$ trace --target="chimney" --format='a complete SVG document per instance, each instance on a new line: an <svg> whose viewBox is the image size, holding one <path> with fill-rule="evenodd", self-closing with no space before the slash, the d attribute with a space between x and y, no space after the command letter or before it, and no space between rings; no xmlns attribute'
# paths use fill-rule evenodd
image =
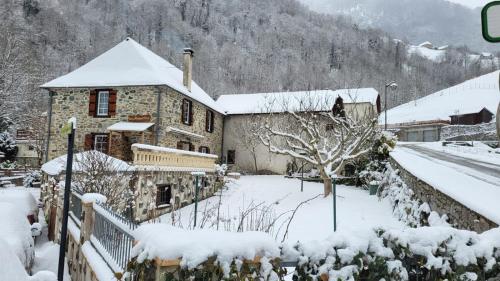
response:
<svg viewBox="0 0 500 281"><path fill-rule="evenodd" d="M185 48L183 54L184 58L183 59L183 83L186 88L190 91L191 91L192 77L192 62L194 51L190 48Z"/></svg>

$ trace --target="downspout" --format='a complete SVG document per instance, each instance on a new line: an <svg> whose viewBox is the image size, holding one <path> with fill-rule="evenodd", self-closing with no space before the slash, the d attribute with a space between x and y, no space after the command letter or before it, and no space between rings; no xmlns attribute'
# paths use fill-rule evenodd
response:
<svg viewBox="0 0 500 281"><path fill-rule="evenodd" d="M48 121L47 138L45 148L45 157L44 162L48 162L49 146L51 134L51 124L52 110L53 96L53 92L51 91L49 91L49 97L48 114L47 119L48 117Z"/></svg>
<svg viewBox="0 0 500 281"><path fill-rule="evenodd" d="M154 145L157 146L159 142L160 130L160 120L161 114L160 116L161 100L161 88L159 87L157 87L157 114L155 128L155 138Z"/></svg>

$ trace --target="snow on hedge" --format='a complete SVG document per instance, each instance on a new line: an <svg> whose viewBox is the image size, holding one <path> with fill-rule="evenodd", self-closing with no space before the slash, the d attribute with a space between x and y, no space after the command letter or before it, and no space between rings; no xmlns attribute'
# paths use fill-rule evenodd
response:
<svg viewBox="0 0 500 281"><path fill-rule="evenodd" d="M0 202L0 236L9 247L22 264L27 268L31 267L34 257L34 242L31 233L31 228L24 211L14 203Z"/></svg>
<svg viewBox="0 0 500 281"><path fill-rule="evenodd" d="M17 210L22 214L25 218L30 215L37 215L38 211L38 205L37 201L29 190L23 187L10 187L6 188L0 188L0 203L3 202L11 203L15 205Z"/></svg>
<svg viewBox="0 0 500 281"><path fill-rule="evenodd" d="M193 268L206 261L211 257L217 257L217 261L227 274L229 272L231 263L235 259L246 259L251 260L257 256L269 258L274 258L279 257L280 253L279 244L275 242L273 238L266 234L261 232L251 232L237 233L200 229L188 231L165 224L160 223L158 224L144 224L134 231L134 237L138 242L134 247L132 251L132 256L137 258L139 263L157 258L169 260L174 259L181 259L181 266L189 268Z"/></svg>
<svg viewBox="0 0 500 281"><path fill-rule="evenodd" d="M473 279L457 279L461 277L483 274L491 277L498 273L500 257L500 228L493 229L482 234L464 230L459 230L449 227L422 227L401 230L397 229L387 230L381 229L368 232L341 232L335 233L326 240L303 243L283 247L283 259L288 260L299 260L298 269L295 274L302 277L328 275L331 280L359 280L360 276L369 276L375 280L408 280L410 273L406 268L420 268L419 262L423 262L423 270L450 280L475 280Z"/></svg>

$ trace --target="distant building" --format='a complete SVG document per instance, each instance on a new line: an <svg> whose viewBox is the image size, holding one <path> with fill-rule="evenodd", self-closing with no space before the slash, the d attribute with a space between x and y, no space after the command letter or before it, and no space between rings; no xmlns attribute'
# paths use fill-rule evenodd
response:
<svg viewBox="0 0 500 281"><path fill-rule="evenodd" d="M450 116L451 120L451 125L474 125L484 123L490 123L493 118L494 114L487 109L488 108L483 108L481 111L473 113L462 114L456 115L452 115Z"/></svg>
<svg viewBox="0 0 500 281"><path fill-rule="evenodd" d="M451 125L472 125L491 122L500 100L499 87L499 77L500 71L496 71L491 73L469 80L457 85L437 92L419 99L397 106L387 111L388 128L394 131L398 136L401 141L413 141L420 142L437 141L441 139L441 127ZM385 114L386 113L382 113L379 118L379 124L383 127Z"/></svg>

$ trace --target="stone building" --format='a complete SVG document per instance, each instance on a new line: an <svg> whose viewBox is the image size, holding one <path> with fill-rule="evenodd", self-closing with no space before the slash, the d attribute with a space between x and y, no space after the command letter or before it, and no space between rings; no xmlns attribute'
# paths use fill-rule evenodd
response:
<svg viewBox="0 0 500 281"><path fill-rule="evenodd" d="M94 149L126 161L132 161L131 144L140 143L220 155L221 147L223 113L212 98L192 80L192 66L193 50L184 49L184 63L183 72L165 60L128 37L127 39L96 58L70 73L55 79L41 86L50 92L50 100L48 119L49 126L46 161L66 153L66 138L60 135L61 126L71 117L77 117L78 127L75 143L77 151Z"/></svg>
<svg viewBox="0 0 500 281"><path fill-rule="evenodd" d="M378 92L371 88L360 89L326 90L295 92L223 95L218 98L217 103L226 113L224 124L223 161L229 165L234 170L251 173L286 174L293 160L290 156L271 153L267 147L263 145L249 128L255 124L261 124L265 122L259 119L271 119L270 123L277 124L283 123L282 113L292 109L296 111L302 111L299 107L309 103L314 109L309 108L309 104L305 106L304 111L330 111L339 105L352 119L358 119L370 116L376 118L380 110L380 100ZM329 123L325 120L324 129L328 130Z"/></svg>
<svg viewBox="0 0 500 281"><path fill-rule="evenodd" d="M215 165L222 148L223 112L209 95L192 80L192 69L193 53L192 49L184 49L183 70L178 69L162 58L131 39L127 39L74 71L53 80L41 86L49 91L50 97L48 116L48 137L45 163L67 153L67 138L61 134L61 127L73 116L78 121L75 139L75 152L93 150L101 152L130 164L135 175L134 180L129 183L134 195L133 219L137 221L153 218L175 208L192 203L195 196L195 177L192 172L204 172L204 176L200 178L199 199L204 198L214 193L220 185L216 174Z"/></svg>

